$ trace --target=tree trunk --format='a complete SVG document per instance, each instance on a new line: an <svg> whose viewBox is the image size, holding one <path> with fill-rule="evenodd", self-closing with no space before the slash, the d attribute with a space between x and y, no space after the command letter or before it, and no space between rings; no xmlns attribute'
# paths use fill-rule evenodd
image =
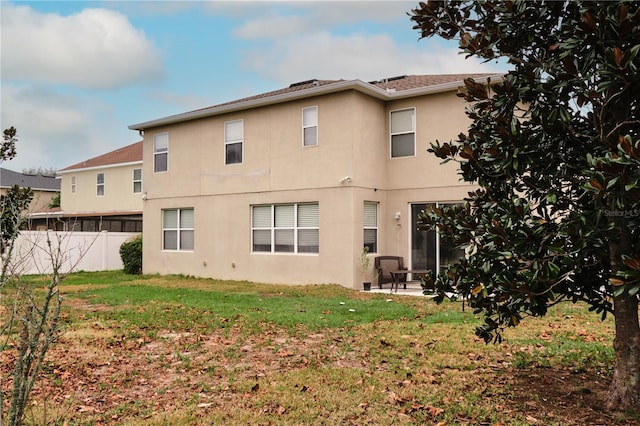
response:
<svg viewBox="0 0 640 426"><path fill-rule="evenodd" d="M613 346L615 351L615 370L606 403L608 410L636 412L640 412L640 325L638 311L639 303L637 295L630 296L626 291L618 296L614 296L615 337ZM622 264L621 255L625 253L631 253L631 243L625 219L620 217L615 217L611 220L617 225L613 232L618 233L610 241L611 276L621 269Z"/></svg>
<svg viewBox="0 0 640 426"><path fill-rule="evenodd" d="M615 360L615 369L607 400L607 408L611 410L640 412L640 329L638 313L638 297L625 294L614 298L615 325L616 335L614 340Z"/></svg>

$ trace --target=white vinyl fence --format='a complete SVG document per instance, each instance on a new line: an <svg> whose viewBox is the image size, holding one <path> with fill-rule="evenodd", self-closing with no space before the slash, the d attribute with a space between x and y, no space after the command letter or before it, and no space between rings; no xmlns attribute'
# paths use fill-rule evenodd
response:
<svg viewBox="0 0 640 426"><path fill-rule="evenodd" d="M60 267L60 272L65 273L73 271L98 271L123 269L123 265L120 257L119 250L121 244L135 237L139 233L107 232L50 231L22 231L16 242L13 256L12 265L14 272L22 274L43 274L52 272L52 258Z"/></svg>

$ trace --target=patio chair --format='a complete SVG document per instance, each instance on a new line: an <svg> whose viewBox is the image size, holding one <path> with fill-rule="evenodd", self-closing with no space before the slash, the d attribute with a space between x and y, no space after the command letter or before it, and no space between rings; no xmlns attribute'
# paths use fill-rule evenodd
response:
<svg viewBox="0 0 640 426"><path fill-rule="evenodd" d="M404 265L403 257L395 256L379 256L374 258L374 266L378 276L378 284L380 289L382 289L382 284L387 283L391 283L393 287L394 281L390 271L404 270L408 269ZM406 286L407 274L402 274L399 281Z"/></svg>

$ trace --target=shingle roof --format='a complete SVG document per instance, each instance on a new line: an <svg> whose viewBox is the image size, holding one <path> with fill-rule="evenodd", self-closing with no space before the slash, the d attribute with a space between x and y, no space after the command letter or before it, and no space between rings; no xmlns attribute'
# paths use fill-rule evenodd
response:
<svg viewBox="0 0 640 426"><path fill-rule="evenodd" d="M476 80L485 79L496 74L485 74L479 73L477 74L453 74L431 75L409 75L387 78L369 82L371 84L383 89L394 89L397 91L401 91L455 82L460 82L468 78L472 78Z"/></svg>
<svg viewBox="0 0 640 426"><path fill-rule="evenodd" d="M214 107L219 107L254 100L268 98L284 94L303 91L310 88L324 86L344 81L346 80L321 80L314 79L296 83L294 83L287 87L273 91L268 92L261 94L243 98L220 104L214 105Z"/></svg>
<svg viewBox="0 0 640 426"><path fill-rule="evenodd" d="M388 89L394 89L400 91L461 81L467 78L478 79L496 75L494 74L453 74L431 75L408 75L386 78L379 80L367 82L370 84L385 90ZM243 102L272 97L279 95L296 92L300 92L311 88L325 86L346 81L345 79L335 80L322 80L313 79L301 82L295 83L285 88L261 94L239 99L213 106L214 108Z"/></svg>
<svg viewBox="0 0 640 426"><path fill-rule="evenodd" d="M135 143L98 156L73 165L66 167L58 172L65 172L73 170L122 164L128 163L141 162L143 158L142 152L143 142L141 141Z"/></svg>
<svg viewBox="0 0 640 426"><path fill-rule="evenodd" d="M60 192L61 182L53 176L34 175L16 172L5 168L0 168L0 187L7 188L17 185L20 187L29 187L34 190Z"/></svg>
<svg viewBox="0 0 640 426"><path fill-rule="evenodd" d="M474 74L413 75L409 75L387 78L366 83L359 80L320 80L314 79L292 84L285 88L216 105L129 126L133 130L144 130L148 128L181 122L234 111L298 99L345 90L356 89L383 100L397 99L417 95L416 90L424 89L425 94L451 90L455 90L457 84L462 85L465 78L473 78L477 80L484 80L489 77L496 78L502 78L499 74L486 74L478 73Z"/></svg>

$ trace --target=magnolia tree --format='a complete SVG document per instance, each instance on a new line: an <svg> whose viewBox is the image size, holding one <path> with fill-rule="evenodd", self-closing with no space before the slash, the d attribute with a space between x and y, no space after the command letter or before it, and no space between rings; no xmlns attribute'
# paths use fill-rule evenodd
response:
<svg viewBox="0 0 640 426"><path fill-rule="evenodd" d="M525 315L544 316L550 306L565 300L585 302L604 318L609 312L615 316L615 368L607 403L609 409L640 411L640 329L638 313L640 286L640 153L638 105L640 97L640 2L527 1L457 1L420 3L410 16L423 37L439 36L448 39L458 39L462 53L487 61L502 60L510 67L500 81L467 81L461 94L469 103L470 128L453 141L435 141L430 151L445 161L459 161L462 180L476 183L480 189L470 193L465 205L432 209L422 214L423 227L438 228L442 236L467 249L467 256L426 284L436 289L440 301L451 292L468 298L471 306L486 317L476 333L487 341L500 341L503 328L517 325Z"/></svg>

